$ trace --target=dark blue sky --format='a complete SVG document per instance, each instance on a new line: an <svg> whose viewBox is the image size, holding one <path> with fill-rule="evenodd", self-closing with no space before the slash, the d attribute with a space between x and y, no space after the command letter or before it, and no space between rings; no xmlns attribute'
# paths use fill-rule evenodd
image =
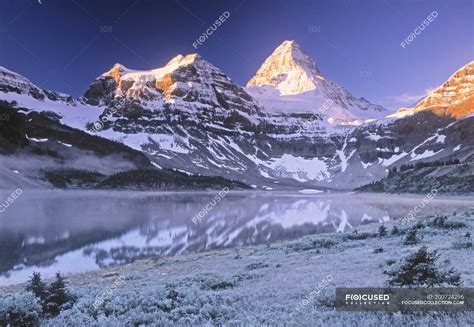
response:
<svg viewBox="0 0 474 327"><path fill-rule="evenodd" d="M344 86L356 96L362 96L391 108L411 104L429 89L440 85L456 70L474 58L473 0L405 0L401 1L387 0L293 0L154 0L0 0L0 64L27 77L40 86L78 96L83 93L92 80L118 62L132 69L146 69L160 67L177 54L199 53L238 83L244 85L274 48L286 39L294 39L315 60L326 77ZM230 18L196 50L191 44L225 11L230 11ZM435 9L439 16L410 44L402 48L399 44Z"/></svg>

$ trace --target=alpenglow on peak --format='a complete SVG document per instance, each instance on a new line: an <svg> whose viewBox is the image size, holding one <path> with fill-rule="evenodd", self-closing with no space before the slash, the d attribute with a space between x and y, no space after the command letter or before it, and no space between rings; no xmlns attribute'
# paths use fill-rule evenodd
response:
<svg viewBox="0 0 474 327"><path fill-rule="evenodd" d="M281 95L286 95L297 94L317 89L320 80L324 79L319 69L316 64L301 48L294 40L287 40L277 47L269 57L265 61L259 69L254 77L247 83L247 87L270 85L275 87L279 91Z"/></svg>

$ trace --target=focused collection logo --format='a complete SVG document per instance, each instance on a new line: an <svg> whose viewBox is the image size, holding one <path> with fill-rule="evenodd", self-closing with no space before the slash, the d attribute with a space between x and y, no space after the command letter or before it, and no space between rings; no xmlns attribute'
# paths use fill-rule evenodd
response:
<svg viewBox="0 0 474 327"><path fill-rule="evenodd" d="M390 303L390 295L388 294L378 294L362 293L358 294L354 293L350 293L345 295L345 304L348 305L389 305Z"/></svg>
<svg viewBox="0 0 474 327"><path fill-rule="evenodd" d="M474 310L474 288L340 288L336 287L336 310L341 311L389 311L393 312L402 311L457 311Z"/></svg>

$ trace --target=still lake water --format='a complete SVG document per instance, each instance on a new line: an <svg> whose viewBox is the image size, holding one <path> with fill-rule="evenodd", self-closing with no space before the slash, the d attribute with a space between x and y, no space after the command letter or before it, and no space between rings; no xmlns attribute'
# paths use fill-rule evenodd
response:
<svg viewBox="0 0 474 327"><path fill-rule="evenodd" d="M156 255L169 256L228 247L236 247L295 239L307 234L348 231L359 225L403 218L424 196L405 196L332 193L310 194L270 192L229 192L197 225L191 220L212 200L217 192L185 192L179 193L92 191L24 191L16 201L0 215L0 286L24 282L36 270L46 277L52 276L55 272L72 273L89 271L113 265L127 263L139 258ZM444 197L438 196L422 209L420 215L459 212L474 208L474 199L465 197ZM7 199L12 192L1 191L0 203Z"/></svg>

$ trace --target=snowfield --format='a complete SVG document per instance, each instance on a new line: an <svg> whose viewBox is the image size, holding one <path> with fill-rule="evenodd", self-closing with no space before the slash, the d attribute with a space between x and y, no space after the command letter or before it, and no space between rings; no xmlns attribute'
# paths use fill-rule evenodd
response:
<svg viewBox="0 0 474 327"><path fill-rule="evenodd" d="M466 326L474 325L474 312L409 314L378 312L337 312L334 307L336 287L387 287L388 276L383 272L397 266L398 262L425 245L431 250L437 250L440 255L438 265L440 269L455 268L461 276L464 287L472 287L474 283L474 262L466 233L471 233L474 222L474 211L448 215L448 221L464 223L453 229L436 227L431 224L433 217L418 219L404 226L398 221L384 222L389 235L380 237L377 233L379 224L364 225L357 232L310 235L294 241L242 248L237 248L173 257L142 260L123 266L95 272L68 276L69 287L77 297L77 301L71 309L65 310L57 317L41 320L41 326L258 326ZM13 299L26 310L35 308L30 294L22 291L24 284L1 289L3 294L0 298L0 314L5 307L12 306ZM420 243L412 246L403 245L404 234L416 223L421 223L417 234L422 237ZM300 304L325 280L324 286L320 292L305 305ZM394 225L400 232L396 235L390 234ZM125 281L118 286L110 287L119 279ZM106 299L96 306L98 296ZM300 311L294 310L299 305Z"/></svg>

